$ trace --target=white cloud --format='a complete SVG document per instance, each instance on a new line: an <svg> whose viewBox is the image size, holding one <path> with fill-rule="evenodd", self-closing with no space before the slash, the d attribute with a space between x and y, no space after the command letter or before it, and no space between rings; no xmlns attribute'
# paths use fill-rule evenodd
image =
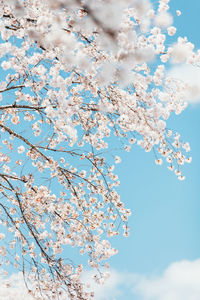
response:
<svg viewBox="0 0 200 300"><path fill-rule="evenodd" d="M185 84L186 92L186 100L189 102L195 103L196 102L200 102L200 67L187 64L181 64L181 65L173 67L174 68L170 69L167 75L170 77L183 81L186 85Z"/></svg>
<svg viewBox="0 0 200 300"><path fill-rule="evenodd" d="M106 280L104 284L96 284L92 278L93 277L95 273L92 271L88 272L84 274L84 281L85 283L90 285L89 289L90 291L94 291L95 295L95 300L114 300L118 299L118 297L126 295L124 293L124 288L128 286L129 290L131 286L131 285L129 281L127 282L128 277L129 279L128 273L125 273L114 270L110 270L110 277Z"/></svg>
<svg viewBox="0 0 200 300"><path fill-rule="evenodd" d="M183 261L172 263L163 273L160 277L153 278L143 277L139 278L133 287L133 291L134 291L143 297L142 299L149 300L200 300L200 259L193 261Z"/></svg>
<svg viewBox="0 0 200 300"><path fill-rule="evenodd" d="M33 300L33 298L32 297L28 295L26 287L24 282L22 273L17 273L7 277L9 278L0 277L0 299L3 300Z"/></svg>
<svg viewBox="0 0 200 300"><path fill-rule="evenodd" d="M91 288L95 291L95 300L102 300L127 299L127 294L132 293L132 299L151 300L200 300L200 259L193 261L181 261L172 263L161 275L156 277L146 276L140 274L120 272L115 270L111 270L111 275L104 286L91 284ZM86 277L86 281L93 274L89 272Z"/></svg>
<svg viewBox="0 0 200 300"><path fill-rule="evenodd" d="M152 300L200 300L200 259L192 261L186 260L172 263L165 269L161 275L157 276L145 276L140 274L128 272L122 272L115 270L111 270L111 275L104 285L99 285L95 284L91 277L95 274L91 271L84 273L84 282L91 285L90 286L89 290L95 290L95 300L111 300L128 299L129 295L131 299ZM23 280L22 274L18 273L9 277L9 281L12 282L12 286L8 288L6 285L7 280L0 277L0 300L32 300L32 298L27 295L25 286Z"/></svg>

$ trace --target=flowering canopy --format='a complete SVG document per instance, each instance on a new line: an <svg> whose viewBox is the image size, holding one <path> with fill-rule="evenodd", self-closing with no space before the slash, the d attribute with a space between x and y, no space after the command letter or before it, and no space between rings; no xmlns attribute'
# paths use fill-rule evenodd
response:
<svg viewBox="0 0 200 300"><path fill-rule="evenodd" d="M120 183L114 171L114 164L121 160L117 154L114 163L106 153L115 136L120 139L126 151L130 151L131 147L135 143L147 151L154 151L157 164L162 164L162 159L167 160L169 169L174 171L180 180L184 179L180 166L192 159L185 154L190 150L189 144L180 141L180 135L166 128L166 121L172 112L179 114L186 106L185 99L187 85L166 75L166 62L194 64L199 61L200 54L186 38L178 38L174 44L165 47L165 41L176 33L176 28L172 26L172 17L169 13L168 0L160 0L156 7L149 0L117 0L82 0L0 0L0 25L1 33L0 54L1 60L0 103L0 125L2 142L0 156L0 190L1 194L0 211L0 219L2 227L0 251L3 265L10 264L22 271L30 295L38 299L90 299L94 294L86 292L80 278L83 267L72 262L66 254L69 246L78 248L81 254L88 254L88 265L97 270L96 281L102 283L109 273L102 271L109 267L107 260L118 251L112 248L107 238L118 235L122 228L126 237L129 232L127 221L131 213L122 202L116 188Z"/></svg>

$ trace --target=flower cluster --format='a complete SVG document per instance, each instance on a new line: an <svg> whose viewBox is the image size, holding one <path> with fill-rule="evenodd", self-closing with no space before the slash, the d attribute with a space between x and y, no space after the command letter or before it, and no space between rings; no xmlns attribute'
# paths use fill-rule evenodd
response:
<svg viewBox="0 0 200 300"><path fill-rule="evenodd" d="M186 155L190 149L189 144L181 141L180 135L166 128L166 121L172 112L179 114L186 107L185 98L186 89L183 83L168 76L166 72L166 63L183 63L194 64L199 62L200 54L186 38L179 38L171 45L165 41L175 35L177 29L172 25L173 19L169 12L169 0L160 0L156 7L148 0L115 0L67 0L0 0L0 18L1 40L0 49L1 67L5 80L0 82L0 126L2 141L0 160L1 224L7 232L7 242L0 246L2 264L12 264L23 272L30 294L37 299L61 299L67 295L71 299L90 299L94 295L84 291L84 287L80 280L83 267L81 263L74 264L66 255L71 247L78 247L80 255L87 254L89 266L96 269L99 275L94 278L101 283L109 275L101 270L108 268L107 260L118 251L111 246L107 238L119 235L123 229L124 236L129 236L128 218L132 213L125 207L117 191L120 181L114 171L114 165L121 162L120 153L116 153L114 164L107 153L116 136L123 144L126 151L130 151L132 146L136 144L148 152L154 150L156 164L161 165L164 159L180 180L185 179L180 167L192 159ZM0 233L0 240L4 241L4 233Z"/></svg>

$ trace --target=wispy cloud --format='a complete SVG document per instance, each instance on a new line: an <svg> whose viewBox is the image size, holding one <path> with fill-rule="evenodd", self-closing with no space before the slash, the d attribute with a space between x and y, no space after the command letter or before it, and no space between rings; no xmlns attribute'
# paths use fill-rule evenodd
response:
<svg viewBox="0 0 200 300"><path fill-rule="evenodd" d="M29 295L28 295L26 287L24 283L23 277L22 273L15 273L17 274L12 274L12 275L6 278L4 277L0 277L0 299L3 300L33 300L33 298Z"/></svg>
<svg viewBox="0 0 200 300"><path fill-rule="evenodd" d="M132 299L151 300L200 300L200 259L193 261L186 261L174 262L165 269L161 275L157 276L146 276L134 273L125 273L114 270L111 271L111 275L106 284L101 286L99 285L91 284L91 286L95 292L95 300L103 300L126 299L128 298L127 294L132 294ZM91 273L88 273L88 279Z"/></svg>
<svg viewBox="0 0 200 300"><path fill-rule="evenodd" d="M110 272L110 276L106 281L104 284L96 284L93 279L92 279L95 273L93 271L87 272L84 275L84 282L88 285L89 283L89 290L90 290L94 291L95 295L95 300L112 300L123 299L126 294L125 291L128 288L131 292L131 284L132 278L130 277L134 276L134 274L130 274L133 276L129 277L129 273L124 272L120 272L116 270L111 270Z"/></svg>
<svg viewBox="0 0 200 300"><path fill-rule="evenodd" d="M182 261L173 263L164 271L162 275L154 278L148 277L141 277L134 283L133 287L133 291L143 297L142 299L149 300L200 300L200 259L193 261Z"/></svg>
<svg viewBox="0 0 200 300"><path fill-rule="evenodd" d="M186 92L186 100L189 102L193 103L200 102L200 67L186 64L180 64L182 65L175 66L170 69L167 75L172 78L180 80L186 84L185 86Z"/></svg>
<svg viewBox="0 0 200 300"><path fill-rule="evenodd" d="M95 284L92 278L94 274L92 271L86 272L83 277L85 283L90 285L89 290L93 290L95 293L95 300L113 300L126 299L130 299L153 300L200 300L200 259L192 261L187 260L171 263L159 276L147 276L140 274L128 272L121 272L118 270L111 270L111 275L104 285ZM0 300L34 300L27 294L22 275L21 273L10 276L7 281L0 277ZM12 283L11 287L5 286L8 281Z"/></svg>

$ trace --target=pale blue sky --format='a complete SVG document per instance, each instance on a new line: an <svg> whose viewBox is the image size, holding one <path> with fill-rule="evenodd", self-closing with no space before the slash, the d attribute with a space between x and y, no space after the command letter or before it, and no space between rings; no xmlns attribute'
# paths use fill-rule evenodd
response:
<svg viewBox="0 0 200 300"><path fill-rule="evenodd" d="M184 166L184 172L186 176L186 180L182 182L178 181L175 175L168 170L165 166L155 166L153 153L146 153L137 147L134 147L130 153L126 153L122 155L123 163L118 167L118 171L121 182L120 192L122 199L128 207L132 209L133 214L130 220L131 234L128 239L120 239L112 242L119 248L119 254L112 259L112 266L118 270L125 270L130 272L139 273L146 275L151 274L158 274L164 270L170 263L184 259L193 260L200 257L200 220L199 216L200 210L200 127L200 101L197 105L189 106L180 116L172 115L168 123L168 127L172 128L181 134L183 140L189 142L192 150L191 152L193 159L192 164ZM177 36L187 36L190 41L200 48L200 20L199 16L200 8L200 2L197 0L188 1L172 0L170 3L172 15L178 9L182 10L182 15L175 18L175 25L177 28Z"/></svg>
<svg viewBox="0 0 200 300"><path fill-rule="evenodd" d="M178 181L177 177L167 169L166 165L158 166L154 163L155 158L152 152L147 153L135 145L130 153L121 152L122 163L116 166L116 170L119 176L121 183L119 190L122 200L127 208L131 208L132 212L129 223L131 233L129 238L123 238L120 234L119 238L112 239L112 245L118 249L119 253L110 260L111 267L120 273L123 271L146 276L158 275L162 273L171 263L183 260L188 260L192 261L200 258L200 219L199 217L200 211L200 110L200 100L198 105L189 106L180 116L172 115L168 123L167 127L175 130L181 134L183 140L189 142L191 146L192 164L184 166L185 181ZM177 9L182 11L181 17L175 17L174 24L177 28L177 36L187 36L189 40L195 44L196 48L200 47L200 20L199 16L200 8L200 0L185 1L177 0L171 0L170 4L171 8L171 12L174 16ZM122 284L121 289L123 292L123 296L118 296L116 300L143 300L138 296L133 296L129 290ZM78 249L73 249L74 260L76 260ZM113 300L112 297L106 300Z"/></svg>

